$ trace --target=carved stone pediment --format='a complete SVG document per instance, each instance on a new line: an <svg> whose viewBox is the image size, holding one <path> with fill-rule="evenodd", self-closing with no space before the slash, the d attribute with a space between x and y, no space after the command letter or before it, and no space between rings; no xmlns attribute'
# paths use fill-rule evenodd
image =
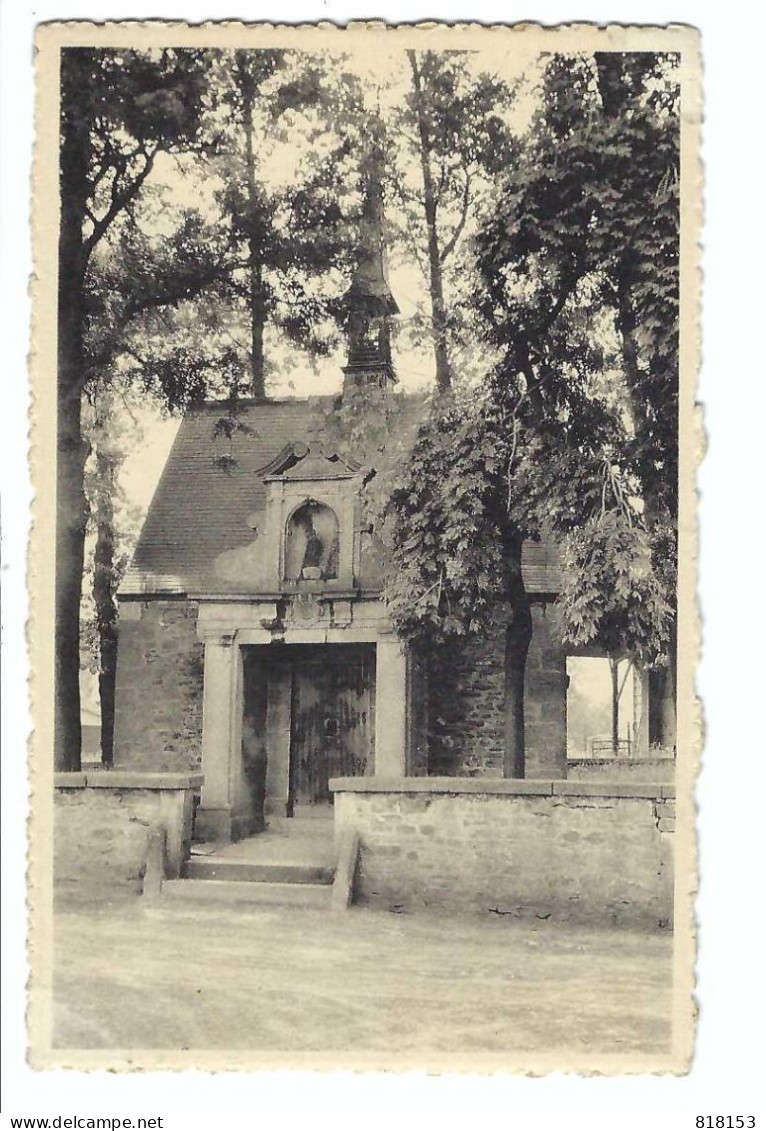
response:
<svg viewBox="0 0 766 1131"><path fill-rule="evenodd" d="M361 469L360 465L346 457L342 457L336 452L311 446L301 441L288 444L272 461L256 472L267 483L274 480L307 481L316 481L354 478Z"/></svg>

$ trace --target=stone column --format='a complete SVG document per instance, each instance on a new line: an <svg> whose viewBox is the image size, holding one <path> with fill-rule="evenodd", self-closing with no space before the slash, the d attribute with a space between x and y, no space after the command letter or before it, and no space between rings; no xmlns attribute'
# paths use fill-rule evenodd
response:
<svg viewBox="0 0 766 1131"><path fill-rule="evenodd" d="M408 702L407 655L406 649L398 639L379 640L376 645L375 777L405 777L406 771Z"/></svg>
<svg viewBox="0 0 766 1131"><path fill-rule="evenodd" d="M554 610L544 605L532 605L533 634L528 653L525 675L525 777L562 779L567 777L566 738L566 703L567 687L566 654L561 643Z"/></svg>
<svg viewBox="0 0 766 1131"><path fill-rule="evenodd" d="M243 755L242 734L244 699L244 669L242 648L237 644L230 649L233 654L230 693L230 721L229 748L230 752L229 769L231 820L231 839L236 840L253 832L253 807L251 785L245 772Z"/></svg>
<svg viewBox="0 0 766 1131"><path fill-rule="evenodd" d="M232 836L232 805L231 788L236 758L240 755L235 746L240 730L238 719L243 704L235 702L242 682L238 677L242 651L228 639L207 639L205 643L202 746L204 782L201 793L201 802L196 824L197 834L204 839L230 841Z"/></svg>
<svg viewBox="0 0 766 1131"><path fill-rule="evenodd" d="M266 744L267 752L265 798L265 811L268 816L285 817L289 791L290 750L291 730L291 701L292 669L286 665L278 665L268 672L268 690L266 724Z"/></svg>

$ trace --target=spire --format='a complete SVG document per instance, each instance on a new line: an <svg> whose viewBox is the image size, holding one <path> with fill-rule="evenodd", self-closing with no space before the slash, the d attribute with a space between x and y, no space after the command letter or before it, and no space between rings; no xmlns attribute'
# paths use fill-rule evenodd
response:
<svg viewBox="0 0 766 1131"><path fill-rule="evenodd" d="M343 369L345 379L344 388L372 384L383 386L396 381L390 350L390 318L398 313L398 307L389 287L385 269L384 220L382 181L383 153L378 139L373 142L368 163L360 228L358 262L351 285L346 295L346 327L348 347L348 363Z"/></svg>

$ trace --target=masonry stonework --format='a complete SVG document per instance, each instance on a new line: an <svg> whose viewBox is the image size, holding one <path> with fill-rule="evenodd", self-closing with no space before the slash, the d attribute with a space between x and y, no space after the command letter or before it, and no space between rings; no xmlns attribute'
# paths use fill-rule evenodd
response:
<svg viewBox="0 0 766 1131"><path fill-rule="evenodd" d="M499 626L486 637L444 646L432 653L429 676L429 774L434 775L469 777L502 777L504 746L504 626ZM558 639L553 612L545 605L533 605L533 635L529 650L525 678L526 777L566 777L566 655Z"/></svg>
<svg viewBox="0 0 766 1131"><path fill-rule="evenodd" d="M671 924L672 892L673 799L671 786L585 785L558 781L497 782L430 780L377 783L339 779L334 783L336 835L340 837L354 830L360 838L357 902L397 910L431 909L491 913L513 917L659 930Z"/></svg>
<svg viewBox="0 0 766 1131"><path fill-rule="evenodd" d="M202 712L204 649L196 634L197 606L191 600L122 601L120 614L115 726L115 768L176 772L199 770L202 760Z"/></svg>
<svg viewBox="0 0 766 1131"><path fill-rule="evenodd" d="M429 679L428 739L429 751L428 773L434 775L474 777L479 776L501 777L503 772L504 732L504 714L503 630L499 630L487 638L451 643L434 650L430 658Z"/></svg>
<svg viewBox="0 0 766 1131"><path fill-rule="evenodd" d="M190 848L192 829L193 792L200 787L201 775L143 775L114 771L90 774L68 773L55 775L54 804L54 879L56 892L61 895L83 896L98 900L140 893L147 859L148 839L152 829L163 829L166 840L166 874L172 878L177 877Z"/></svg>

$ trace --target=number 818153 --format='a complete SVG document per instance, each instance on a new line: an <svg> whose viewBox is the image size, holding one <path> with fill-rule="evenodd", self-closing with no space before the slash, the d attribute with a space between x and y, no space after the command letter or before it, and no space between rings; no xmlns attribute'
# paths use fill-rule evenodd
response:
<svg viewBox="0 0 766 1131"><path fill-rule="evenodd" d="M710 1116L700 1115L696 1117L695 1123L697 1128L713 1129L754 1128L756 1124L754 1116L734 1116L728 1115Z"/></svg>

